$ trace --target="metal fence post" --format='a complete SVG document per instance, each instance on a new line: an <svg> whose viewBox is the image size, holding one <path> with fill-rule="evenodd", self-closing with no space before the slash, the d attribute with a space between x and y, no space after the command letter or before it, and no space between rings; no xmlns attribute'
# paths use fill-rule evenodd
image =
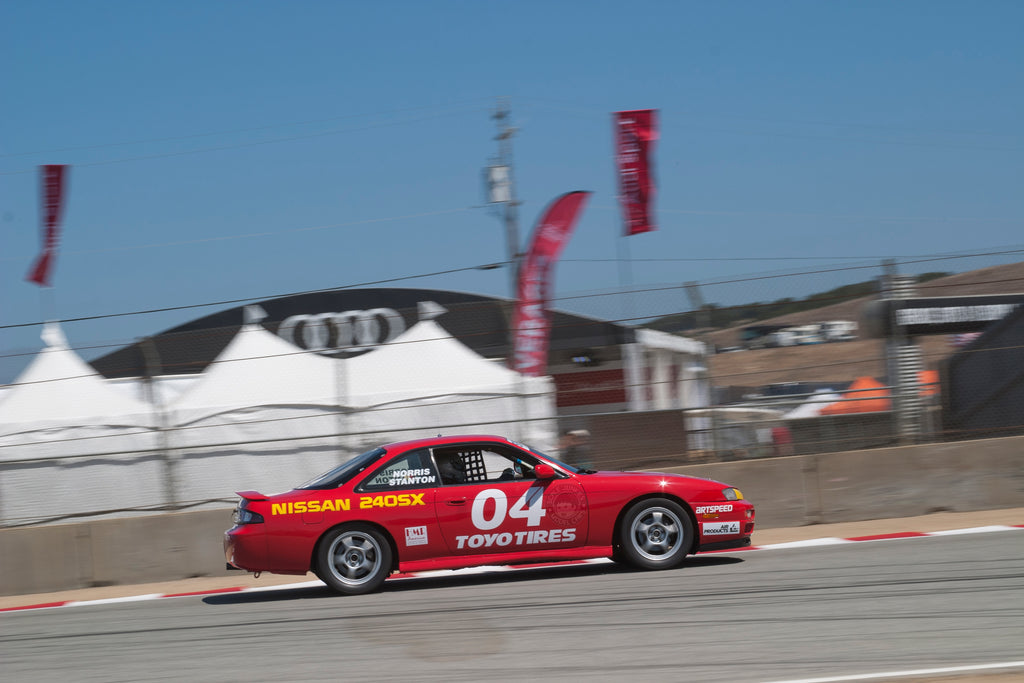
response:
<svg viewBox="0 0 1024 683"><path fill-rule="evenodd" d="M170 447L168 421L161 394L155 385L155 378L160 375L161 365L158 351L152 337L144 337L139 344L144 357L145 374L142 381L147 395L147 399L153 407L158 455L164 462L164 497L166 506L172 509L177 509L179 501L175 456Z"/></svg>
<svg viewBox="0 0 1024 683"><path fill-rule="evenodd" d="M923 368L922 353L915 339L906 335L894 318L891 322L892 333L885 339L885 355L888 380L893 396L893 411L895 416L899 443L903 445L919 442L923 431L923 406L920 396L920 373ZM889 299L907 299L916 296L916 279L912 276L902 276L897 273L894 260L886 260L883 265L882 297ZM895 310L890 314L896 316Z"/></svg>

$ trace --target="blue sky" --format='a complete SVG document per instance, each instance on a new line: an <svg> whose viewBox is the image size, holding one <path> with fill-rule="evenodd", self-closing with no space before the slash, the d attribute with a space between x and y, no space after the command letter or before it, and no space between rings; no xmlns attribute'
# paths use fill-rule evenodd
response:
<svg viewBox="0 0 1024 683"><path fill-rule="evenodd" d="M521 238L525 241L540 210L557 195L576 188L595 192L556 270L555 296L621 287L625 271L632 286L708 282L760 273L873 263L882 258L1022 249L1024 144L1024 4L1017 2L298 2L6 1L0 4L0 54L4 67L0 149L0 355L37 350L39 322L286 294L451 270L457 273L395 284L508 295L508 273L471 268L507 258L502 223L482 205L481 169L496 150L492 113L498 97L507 97L518 129L514 147ZM610 112L637 108L659 108L657 232L622 239L613 180ZM39 247L38 166L47 162L73 166L53 290L45 293L23 279ZM215 307L66 324L73 346L125 343L219 309ZM856 272L801 293L751 283L734 297L744 302L800 295L875 276ZM28 358L0 362L2 382ZM624 272L614 261L623 253L634 261ZM727 296L710 288L710 301Z"/></svg>

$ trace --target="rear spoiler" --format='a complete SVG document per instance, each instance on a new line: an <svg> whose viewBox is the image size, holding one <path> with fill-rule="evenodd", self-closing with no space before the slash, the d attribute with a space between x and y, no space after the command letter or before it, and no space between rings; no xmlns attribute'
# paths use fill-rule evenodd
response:
<svg viewBox="0 0 1024 683"><path fill-rule="evenodd" d="M268 500L267 496L258 492L254 491L243 491L235 493L242 498L249 501L263 501Z"/></svg>

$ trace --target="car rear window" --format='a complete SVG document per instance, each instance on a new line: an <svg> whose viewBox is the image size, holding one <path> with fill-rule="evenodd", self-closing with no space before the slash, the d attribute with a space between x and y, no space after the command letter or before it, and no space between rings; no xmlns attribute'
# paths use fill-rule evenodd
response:
<svg viewBox="0 0 1024 683"><path fill-rule="evenodd" d="M335 468L295 488L297 489L312 490L319 490L335 488L350 480L356 475L372 465L387 452L379 447L358 455Z"/></svg>

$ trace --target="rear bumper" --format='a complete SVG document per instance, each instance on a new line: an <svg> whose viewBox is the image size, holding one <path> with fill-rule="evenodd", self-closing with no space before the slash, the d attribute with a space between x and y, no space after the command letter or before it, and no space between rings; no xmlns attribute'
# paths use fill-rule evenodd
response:
<svg viewBox="0 0 1024 683"><path fill-rule="evenodd" d="M260 524L250 524L233 527L225 532L223 542L226 563L230 567L251 571L258 571L265 570L267 566L267 549L266 536Z"/></svg>

